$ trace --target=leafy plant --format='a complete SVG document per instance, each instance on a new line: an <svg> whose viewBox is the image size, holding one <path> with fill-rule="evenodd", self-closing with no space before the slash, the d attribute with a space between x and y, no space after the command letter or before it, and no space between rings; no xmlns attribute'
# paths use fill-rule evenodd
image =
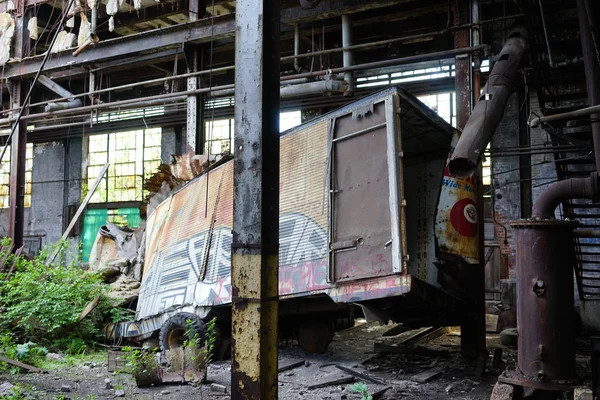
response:
<svg viewBox="0 0 600 400"><path fill-rule="evenodd" d="M129 373L133 375L138 386L139 387L151 386L149 385L160 382L159 373L159 367L156 358L156 353L146 348L132 348L127 346L122 348L125 353L125 358L126 364L124 368L121 372Z"/></svg>
<svg viewBox="0 0 600 400"><path fill-rule="evenodd" d="M103 284L100 277L94 273L84 272L80 266L80 259L78 255L72 256L70 264L66 264L68 242L62 241L54 245L54 248L44 248L37 257L30 261L21 257L14 272L0 288L0 326L15 328L24 331L26 337L32 338L36 337L49 343L55 339L58 348L69 348L69 352L79 352L83 347L81 341L73 341L72 337L77 337L83 340L93 340L101 334L99 327L105 319L110 319L114 322L124 317L124 312L115 312L115 308L107 296L108 286ZM97 296L100 300L98 306L84 319L77 323L80 312ZM57 261L49 267L45 265L48 254L52 254L58 249ZM65 332L71 330L71 339L64 340Z"/></svg>
<svg viewBox="0 0 600 400"><path fill-rule="evenodd" d="M359 394L363 396L361 400L373 400L373 398L368 392L368 388L366 384L362 382L357 382L352 385L348 386L348 390Z"/></svg>

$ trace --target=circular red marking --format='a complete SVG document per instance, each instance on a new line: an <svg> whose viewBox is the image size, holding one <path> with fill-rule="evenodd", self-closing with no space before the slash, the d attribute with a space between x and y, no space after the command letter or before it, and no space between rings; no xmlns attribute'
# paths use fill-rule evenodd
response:
<svg viewBox="0 0 600 400"><path fill-rule="evenodd" d="M477 209L474 201L470 199L466 198L458 201L452 208L450 214L450 220L452 225L457 232L463 236L472 237L476 235L478 230L477 223Z"/></svg>

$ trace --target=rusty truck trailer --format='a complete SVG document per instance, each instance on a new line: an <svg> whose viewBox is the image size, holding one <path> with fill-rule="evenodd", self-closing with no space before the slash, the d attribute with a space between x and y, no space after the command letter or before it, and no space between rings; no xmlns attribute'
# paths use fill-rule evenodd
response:
<svg viewBox="0 0 600 400"><path fill-rule="evenodd" d="M297 323L318 320L314 315L325 315L326 319L344 315L348 304L361 304L368 315L384 319L399 319L426 315L444 316L448 320L459 318L460 297L441 287L438 266L454 263L478 263L477 214L474 181L448 176L447 158L460 133L402 88L391 88L360 100L287 131L281 135L279 287L281 316L307 314L310 318L292 318ZM167 321L186 315L194 315L203 320L219 313L227 321L231 295L231 254L233 203L233 160L197 177L158 206L147 220L145 262L135 321L118 326L116 335L143 339L170 325Z"/></svg>

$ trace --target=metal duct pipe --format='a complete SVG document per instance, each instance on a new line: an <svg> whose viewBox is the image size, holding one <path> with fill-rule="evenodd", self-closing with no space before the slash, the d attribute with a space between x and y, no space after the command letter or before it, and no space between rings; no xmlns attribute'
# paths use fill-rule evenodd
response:
<svg viewBox="0 0 600 400"><path fill-rule="evenodd" d="M342 47L347 48L353 45L352 19L351 15L345 14L342 17ZM350 71L344 73L344 79L348 84L348 88L344 94L344 96L352 96L354 93L354 72ZM343 67L349 67L354 65L354 59L352 50L343 50Z"/></svg>
<svg viewBox="0 0 600 400"><path fill-rule="evenodd" d="M595 105L595 106L583 108L578 110L548 116L536 117L532 118L528 123L530 127L536 127L542 123L553 122L569 119L574 119L588 116L592 114L600 113L600 105Z"/></svg>
<svg viewBox="0 0 600 400"><path fill-rule="evenodd" d="M324 93L323 94L338 92L346 92L348 89L348 83L344 81L332 80L326 80L322 81L319 81L281 87L280 91L280 95L282 99L305 95L316 94Z"/></svg>
<svg viewBox="0 0 600 400"><path fill-rule="evenodd" d="M557 182L551 185L543 191L533 206L532 214L533 218L546 219L554 218L554 210L563 202L572 199L583 198L598 201L598 172L593 172L589 177L583 178L572 178Z"/></svg>
<svg viewBox="0 0 600 400"><path fill-rule="evenodd" d="M40 75L37 81L47 88L55 93L60 96L64 99L72 100L76 97L72 93L55 82L49 78L43 75Z"/></svg>
<svg viewBox="0 0 600 400"><path fill-rule="evenodd" d="M543 221L522 220L510 222L516 234L516 261L519 280L518 284L517 311L518 341L518 371L503 373L499 379L512 378L512 383L539 389L567 391L571 380L576 378L573 324L574 290L573 286L572 230L578 224L571 221Z"/></svg>
<svg viewBox="0 0 600 400"><path fill-rule="evenodd" d="M73 100L65 102L58 102L48 103L45 107L45 112L51 112L59 110L71 109L79 107L81 107L82 103L81 99L73 99Z"/></svg>
<svg viewBox="0 0 600 400"><path fill-rule="evenodd" d="M589 20L586 9L585 0L577 0L577 6L581 40L583 53L587 92L588 94L588 106L593 107L600 104L600 67L598 63ZM591 114L591 126L595 157L596 161L596 170L600 172L600 113Z"/></svg>
<svg viewBox="0 0 600 400"><path fill-rule="evenodd" d="M319 81L283 86L280 89L280 95L282 99L297 97L305 95L339 93L347 91L348 86L345 81L331 80L325 80L323 81ZM234 91L233 88L213 92L212 95L216 97L233 95Z"/></svg>
<svg viewBox="0 0 600 400"><path fill-rule="evenodd" d="M466 177L472 174L481 160L484 152L501 119L511 92L512 82L517 76L517 71L524 53L527 47L526 29L519 28L512 31L499 56L492 70L478 102L466 124L449 163L449 170L452 175Z"/></svg>

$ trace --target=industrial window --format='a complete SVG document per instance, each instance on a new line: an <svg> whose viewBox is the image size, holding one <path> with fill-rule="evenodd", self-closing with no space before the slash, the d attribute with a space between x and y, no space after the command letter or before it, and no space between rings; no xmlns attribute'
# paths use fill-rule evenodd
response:
<svg viewBox="0 0 600 400"><path fill-rule="evenodd" d="M9 193L10 171L10 161L11 149L8 145L6 152L0 165L0 208L7 208L9 205ZM25 194L24 203L25 207L31 207L31 191L32 187L31 183L32 179L33 149L33 144L28 143L26 147L26 157L25 164L26 168L25 175Z"/></svg>
<svg viewBox="0 0 600 400"><path fill-rule="evenodd" d="M454 92L446 92L431 95L419 96L418 99L434 111L447 122L456 127L456 100Z"/></svg>
<svg viewBox="0 0 600 400"><path fill-rule="evenodd" d="M92 185L105 163L110 162L110 167L91 199L92 203L135 201L142 201L145 194L143 190L143 182L156 171L161 162L161 128L140 130L89 136L89 155L87 171L87 178L88 188Z"/></svg>
<svg viewBox="0 0 600 400"><path fill-rule="evenodd" d="M232 153L232 143L234 132L234 119L224 119L209 121L205 122L206 141L205 148L206 153L211 154L221 154ZM280 113L280 132L281 132L301 124L301 111L292 111L290 112L284 112Z"/></svg>

